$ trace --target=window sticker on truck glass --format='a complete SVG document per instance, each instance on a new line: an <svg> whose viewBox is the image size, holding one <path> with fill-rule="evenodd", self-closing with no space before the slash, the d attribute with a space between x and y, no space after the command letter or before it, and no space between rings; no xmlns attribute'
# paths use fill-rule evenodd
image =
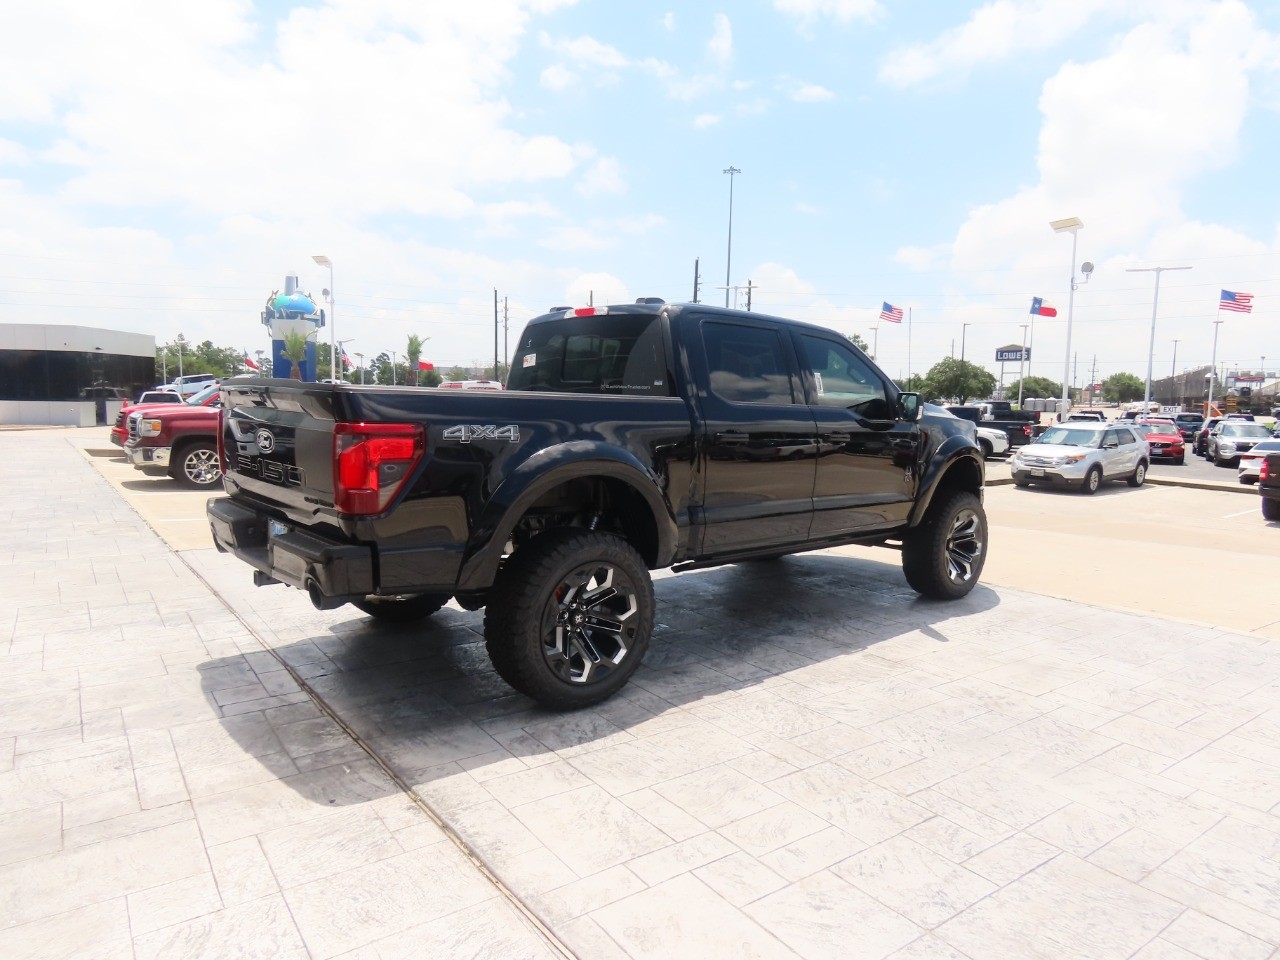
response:
<svg viewBox="0 0 1280 960"><path fill-rule="evenodd" d="M822 397L824 394L823 378L821 373L817 371L814 371L813 375L815 379L817 396Z"/></svg>
<svg viewBox="0 0 1280 960"><path fill-rule="evenodd" d="M537 359L536 353L525 355L522 359L523 367L531 367L536 365Z"/></svg>

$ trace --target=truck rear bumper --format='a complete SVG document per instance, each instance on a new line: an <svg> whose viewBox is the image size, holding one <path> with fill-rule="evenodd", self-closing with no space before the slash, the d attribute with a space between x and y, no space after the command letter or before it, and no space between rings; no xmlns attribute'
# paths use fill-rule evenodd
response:
<svg viewBox="0 0 1280 960"><path fill-rule="evenodd" d="M269 578L307 591L317 606L330 607L375 593L373 552L372 547L333 540L273 519L265 514L224 497L209 500L206 510L215 544L219 550L231 553Z"/></svg>

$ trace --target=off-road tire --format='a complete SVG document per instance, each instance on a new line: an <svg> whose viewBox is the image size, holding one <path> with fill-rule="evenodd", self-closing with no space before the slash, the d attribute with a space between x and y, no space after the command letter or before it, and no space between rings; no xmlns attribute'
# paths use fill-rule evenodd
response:
<svg viewBox="0 0 1280 960"><path fill-rule="evenodd" d="M628 542L610 533L565 528L541 534L510 557L498 575L486 608L484 629L487 651L498 674L518 691L553 709L576 709L605 700L621 688L640 665L649 644L654 618L654 596L651 577L643 559Z"/></svg>
<svg viewBox="0 0 1280 960"><path fill-rule="evenodd" d="M1148 467L1146 461L1139 461L1135 468L1134 472L1131 476L1127 478L1127 483L1134 488L1141 487L1145 481Z"/></svg>
<svg viewBox="0 0 1280 960"><path fill-rule="evenodd" d="M1087 473L1080 488L1082 494L1088 496L1094 495L1101 486L1103 479L1102 471L1100 467L1094 465Z"/></svg>
<svg viewBox="0 0 1280 960"><path fill-rule="evenodd" d="M420 594L400 597L380 597L371 595L363 599L350 601L356 608L377 620L388 623L410 623L429 617L443 607L450 599L449 595L433 594Z"/></svg>
<svg viewBox="0 0 1280 960"><path fill-rule="evenodd" d="M216 443L208 440L200 440L180 447L170 466L170 475L182 485L191 489L206 490L221 484L221 472Z"/></svg>
<svg viewBox="0 0 1280 960"><path fill-rule="evenodd" d="M1264 519L1271 521L1275 521L1280 520L1280 500L1264 498L1262 498L1261 509Z"/></svg>
<svg viewBox="0 0 1280 960"><path fill-rule="evenodd" d="M922 522L903 536L902 563L904 574L910 586L925 597L950 600L958 599L968 594L978 582L985 562L988 540L987 523L981 500L976 494L963 491L954 491L933 502Z"/></svg>

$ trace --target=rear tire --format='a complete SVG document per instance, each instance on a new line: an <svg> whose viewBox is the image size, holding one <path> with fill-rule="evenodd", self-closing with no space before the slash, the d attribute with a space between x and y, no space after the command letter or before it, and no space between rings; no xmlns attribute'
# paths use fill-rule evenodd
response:
<svg viewBox="0 0 1280 960"><path fill-rule="evenodd" d="M981 500L973 493L956 491L933 503L922 522L903 538L902 563L904 574L911 587L924 596L935 599L955 600L967 595L978 582L987 552L987 523Z"/></svg>
<svg viewBox="0 0 1280 960"><path fill-rule="evenodd" d="M1145 480L1147 469L1147 465L1145 461L1140 461L1136 467L1134 473L1126 480L1131 487L1137 488L1142 486Z"/></svg>
<svg viewBox="0 0 1280 960"><path fill-rule="evenodd" d="M1097 492L1101 485L1103 477L1101 467L1095 466L1088 471L1081 487L1082 494L1091 496Z"/></svg>
<svg viewBox="0 0 1280 960"><path fill-rule="evenodd" d="M391 597L368 596L363 599L351 601L353 606L377 620L388 623L409 623L431 616L448 602L450 596L435 594L420 594L411 596Z"/></svg>
<svg viewBox="0 0 1280 960"><path fill-rule="evenodd" d="M647 565L633 547L618 535L572 528L546 532L516 552L501 570L486 608L484 631L489 656L499 675L518 691L553 709L575 709L605 700L622 687L639 666L648 647L654 619L654 593Z"/></svg>
<svg viewBox="0 0 1280 960"><path fill-rule="evenodd" d="M1242 484L1248 485L1252 485L1258 483L1258 478L1254 476L1242 476L1238 478Z"/></svg>
<svg viewBox="0 0 1280 960"><path fill-rule="evenodd" d="M1280 520L1280 500L1269 499L1263 498L1261 506L1263 518L1269 521L1275 521Z"/></svg>
<svg viewBox="0 0 1280 960"><path fill-rule="evenodd" d="M171 467L172 475L180 484L192 489L208 489L221 483L221 473L216 444L211 441L200 440L183 446Z"/></svg>

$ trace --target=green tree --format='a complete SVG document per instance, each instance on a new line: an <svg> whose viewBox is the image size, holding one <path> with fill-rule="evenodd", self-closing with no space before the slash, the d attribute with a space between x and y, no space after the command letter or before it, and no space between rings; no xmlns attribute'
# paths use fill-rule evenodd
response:
<svg viewBox="0 0 1280 960"><path fill-rule="evenodd" d="M419 365L424 339L416 334L408 334L406 350L408 381L409 385L417 386L419 381Z"/></svg>
<svg viewBox="0 0 1280 960"><path fill-rule="evenodd" d="M1026 376L1021 383L1021 395L1024 399L1029 398L1037 398L1048 399L1061 397L1061 384L1044 377L1036 376ZM1004 391L1005 398L1016 401L1020 393L1019 389L1020 385L1019 380L1005 386Z"/></svg>
<svg viewBox="0 0 1280 960"><path fill-rule="evenodd" d="M293 331L286 334L283 339L284 347L281 354L291 362L290 379L302 380L300 364L306 359L307 338L300 332Z"/></svg>
<svg viewBox="0 0 1280 960"><path fill-rule="evenodd" d="M991 395L996 385L996 377L980 365L948 356L932 367L925 378L926 392L930 397L947 398L955 397L962 403L972 397L986 397Z"/></svg>
<svg viewBox="0 0 1280 960"><path fill-rule="evenodd" d="M445 373L443 379L450 381L461 381L469 379L470 375L466 369L458 366L455 366L448 369Z"/></svg>
<svg viewBox="0 0 1280 960"><path fill-rule="evenodd" d="M870 356L871 352L869 344L856 332L849 335L848 339L860 350L864 353Z"/></svg>
<svg viewBox="0 0 1280 960"><path fill-rule="evenodd" d="M911 374L902 380L898 387L905 392L926 392L926 377L922 374Z"/></svg>
<svg viewBox="0 0 1280 960"><path fill-rule="evenodd" d="M1103 381L1103 395L1106 400L1119 403L1129 402L1141 399L1145 393L1145 381L1132 374L1123 372L1114 374Z"/></svg>

